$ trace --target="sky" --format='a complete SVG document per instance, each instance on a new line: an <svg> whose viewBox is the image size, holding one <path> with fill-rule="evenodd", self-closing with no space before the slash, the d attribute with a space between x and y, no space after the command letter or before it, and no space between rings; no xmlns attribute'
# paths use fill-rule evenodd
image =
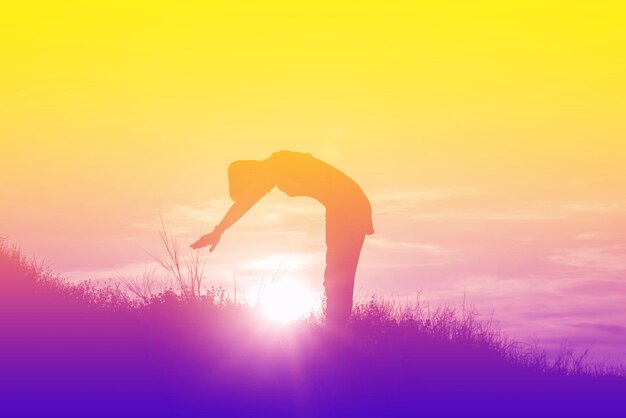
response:
<svg viewBox="0 0 626 418"><path fill-rule="evenodd" d="M626 174L626 47L625 6L619 2L515 2L447 1L418 5L413 2L227 2L199 5L195 2L31 2L3 4L0 24L0 234L71 280L114 278L155 268L152 255L163 253L158 234L161 218L183 248L214 228L229 205L226 169L236 159L263 159L281 149L308 152L342 170L358 182L373 203L375 234L366 238L357 275L356 296L380 295L408 305L418 298L429 305L470 303L514 338L552 348L567 344L578 349L591 348L596 357L626 359ZM321 292L324 263L324 208L312 199L287 197L274 190L227 233L213 254L206 254L206 284L251 290L266 278L278 275L301 283L312 292Z"/></svg>

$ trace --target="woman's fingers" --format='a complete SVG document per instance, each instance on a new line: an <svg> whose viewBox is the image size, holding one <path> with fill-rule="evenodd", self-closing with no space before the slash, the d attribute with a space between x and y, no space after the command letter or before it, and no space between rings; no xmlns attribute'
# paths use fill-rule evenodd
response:
<svg viewBox="0 0 626 418"><path fill-rule="evenodd" d="M198 249L208 244L203 243L204 237L202 237L192 244L191 245L190 247L193 249Z"/></svg>
<svg viewBox="0 0 626 418"><path fill-rule="evenodd" d="M211 245L210 252L212 252L215 248L218 242L220 237L210 234L208 234L203 236L198 240L189 246L193 249L198 249L204 247L208 245Z"/></svg>

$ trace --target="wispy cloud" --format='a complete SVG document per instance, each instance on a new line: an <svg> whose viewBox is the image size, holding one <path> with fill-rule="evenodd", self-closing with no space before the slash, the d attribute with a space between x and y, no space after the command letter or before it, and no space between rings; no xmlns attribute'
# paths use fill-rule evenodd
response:
<svg viewBox="0 0 626 418"><path fill-rule="evenodd" d="M370 200L377 202L384 202L388 201L401 202L425 202L451 199L466 196L471 196L482 195L483 193L470 188L460 187L427 187L423 188L405 187L393 187L391 188L381 188L368 193Z"/></svg>
<svg viewBox="0 0 626 418"><path fill-rule="evenodd" d="M601 239L606 237L606 233L604 233L599 231L596 231L592 232L586 232L575 235L575 239L579 240L583 240L587 241L588 240L592 240Z"/></svg>
<svg viewBox="0 0 626 418"><path fill-rule="evenodd" d="M446 254L452 252L452 250L439 245L434 244L404 241L393 241L388 239L372 237L373 238L368 239L368 243L374 246L391 250L409 250L424 253L435 255Z"/></svg>
<svg viewBox="0 0 626 418"><path fill-rule="evenodd" d="M386 215L407 216L414 220L441 219L514 221L535 221L558 220L581 214L626 214L626 202L600 200L571 200L556 198L532 199L517 197L512 193L463 187L428 187L424 188L390 188L375 190L369 194L378 215Z"/></svg>
<svg viewBox="0 0 626 418"><path fill-rule="evenodd" d="M622 202L591 201L575 201L564 204L564 209L573 212L584 212L601 214L604 213L626 213L626 203Z"/></svg>
<svg viewBox="0 0 626 418"><path fill-rule="evenodd" d="M481 209L459 208L451 208L435 211L417 211L410 217L417 220L434 219L480 220L489 221L487 220L499 221L540 221L564 219L567 215L561 210L550 208L541 209L523 208L511 208L493 209L487 208Z"/></svg>
<svg viewBox="0 0 626 418"><path fill-rule="evenodd" d="M567 266L604 271L619 271L626 270L626 247L622 246L608 246L606 247L590 247L567 249L558 251L554 254L548 257L550 261Z"/></svg>
<svg viewBox="0 0 626 418"><path fill-rule="evenodd" d="M570 324L571 327L579 328L585 331L589 331L597 333L607 333L613 336L619 335L626 336L626 326L620 325L601 323L596 323L583 322L579 323Z"/></svg>
<svg viewBox="0 0 626 418"><path fill-rule="evenodd" d="M476 196L482 194L477 191L465 188L443 187L411 188L405 188L395 187L393 188L384 188L368 192L368 196L371 202L376 215L384 215L389 214L397 216L408 215L415 213L415 209L421 205L434 202L442 202L469 196Z"/></svg>
<svg viewBox="0 0 626 418"><path fill-rule="evenodd" d="M582 295L597 298L611 298L616 296L623 295L626 299L626 282L620 276L612 280L604 278L602 279L589 279L589 278L574 280L570 280L560 288L561 293L568 294Z"/></svg>

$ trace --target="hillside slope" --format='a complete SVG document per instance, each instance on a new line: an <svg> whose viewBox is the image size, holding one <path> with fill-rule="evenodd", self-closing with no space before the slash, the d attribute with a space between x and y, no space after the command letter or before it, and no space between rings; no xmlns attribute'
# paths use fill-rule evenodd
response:
<svg viewBox="0 0 626 418"><path fill-rule="evenodd" d="M486 415L501 416L571 416L616 414L626 400L626 380L619 374L567 359L549 361L541 352L524 350L502 338L499 332L475 320L474 315L443 308L427 316L419 309L394 314L384 302L376 299L358 306L346 331L328 331L314 318L283 328L262 321L251 308L234 304L216 289L200 296L166 291L139 303L115 286L97 289L87 284L71 285L25 258L15 247L0 246L0 403L7 416L266 416L424 416Z"/></svg>

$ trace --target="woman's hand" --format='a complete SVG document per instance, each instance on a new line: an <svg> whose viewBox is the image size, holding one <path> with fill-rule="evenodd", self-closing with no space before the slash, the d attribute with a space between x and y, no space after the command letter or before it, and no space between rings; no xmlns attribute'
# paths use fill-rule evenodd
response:
<svg viewBox="0 0 626 418"><path fill-rule="evenodd" d="M220 240L221 236L221 232L216 229L210 233L202 236L202 237L189 246L193 249L197 249L210 245L212 247L208 250L212 253Z"/></svg>

